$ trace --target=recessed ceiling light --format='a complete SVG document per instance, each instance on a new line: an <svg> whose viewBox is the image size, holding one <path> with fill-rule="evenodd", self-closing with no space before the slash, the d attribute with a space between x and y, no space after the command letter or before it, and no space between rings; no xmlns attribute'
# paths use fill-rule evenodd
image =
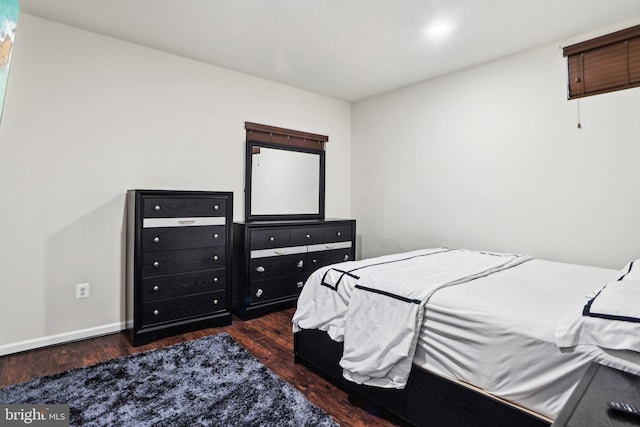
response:
<svg viewBox="0 0 640 427"><path fill-rule="evenodd" d="M425 28L424 33L429 37L435 39L441 39L450 35L457 27L450 21L445 19L439 19L434 21Z"/></svg>

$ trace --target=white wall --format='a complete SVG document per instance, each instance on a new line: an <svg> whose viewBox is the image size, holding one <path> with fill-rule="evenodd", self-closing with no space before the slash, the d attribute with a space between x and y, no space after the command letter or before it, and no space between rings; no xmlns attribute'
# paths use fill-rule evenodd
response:
<svg viewBox="0 0 640 427"><path fill-rule="evenodd" d="M621 269L626 262L640 257L640 191L640 88L586 98L580 101L583 129L577 129L578 102L566 100L566 62L559 47L605 33L600 31L552 44L356 103L352 112L352 213L358 221L358 234L362 234L362 257L418 248L441 246L524 253L547 259ZM623 25L638 25L640 19Z"/></svg>
<svg viewBox="0 0 640 427"><path fill-rule="evenodd" d="M326 212L329 217L350 217L350 105L336 100L134 45L27 15L20 14L0 133L0 280L0 354L118 329L124 321L124 227L125 191L132 188L234 191L234 218L243 218L244 158L244 121L248 121L328 135ZM75 284L90 282L91 298L75 300Z"/></svg>

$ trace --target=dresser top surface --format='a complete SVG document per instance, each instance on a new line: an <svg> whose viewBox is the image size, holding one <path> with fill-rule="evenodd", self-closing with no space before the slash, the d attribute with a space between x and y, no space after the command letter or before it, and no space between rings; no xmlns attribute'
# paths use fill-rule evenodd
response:
<svg viewBox="0 0 640 427"><path fill-rule="evenodd" d="M319 219L297 220L287 220L253 221L234 221L235 224L258 227L263 226L286 226L309 225L318 225L329 224L337 222L355 222L354 219L329 218L325 219Z"/></svg>
<svg viewBox="0 0 640 427"><path fill-rule="evenodd" d="M143 195L150 196L189 196L187 195L195 196L218 195L232 195L233 193L229 191L216 191L194 190L159 190L137 189L131 189L126 191L129 193L137 193Z"/></svg>

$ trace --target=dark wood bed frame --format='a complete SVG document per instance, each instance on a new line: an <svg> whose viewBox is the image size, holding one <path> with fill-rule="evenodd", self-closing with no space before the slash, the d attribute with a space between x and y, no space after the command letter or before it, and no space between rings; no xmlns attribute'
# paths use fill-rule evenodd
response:
<svg viewBox="0 0 640 427"><path fill-rule="evenodd" d="M502 401L460 384L423 370L414 368L409 378L406 388L401 390L380 388L355 384L342 378L342 371L338 364L343 350L343 344L334 341L324 332L317 330L303 330L294 334L294 349L295 361L306 365L326 378L359 397L363 398L384 409L404 422L417 426L456 427L549 427L550 423L546 420Z"/></svg>

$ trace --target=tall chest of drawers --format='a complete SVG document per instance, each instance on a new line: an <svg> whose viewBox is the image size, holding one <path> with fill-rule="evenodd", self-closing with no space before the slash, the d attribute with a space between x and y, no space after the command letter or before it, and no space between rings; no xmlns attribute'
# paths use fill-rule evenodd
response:
<svg viewBox="0 0 640 427"><path fill-rule="evenodd" d="M133 346L145 344L156 339L200 328L230 324L232 319L230 282L231 278L233 194L227 192L141 190L128 190L127 196L127 326Z"/></svg>
<svg viewBox="0 0 640 427"><path fill-rule="evenodd" d="M311 273L322 266L355 259L355 220L333 219L320 220L234 222L233 301L233 310L241 319L250 319L277 310L294 306L304 284Z"/></svg>

